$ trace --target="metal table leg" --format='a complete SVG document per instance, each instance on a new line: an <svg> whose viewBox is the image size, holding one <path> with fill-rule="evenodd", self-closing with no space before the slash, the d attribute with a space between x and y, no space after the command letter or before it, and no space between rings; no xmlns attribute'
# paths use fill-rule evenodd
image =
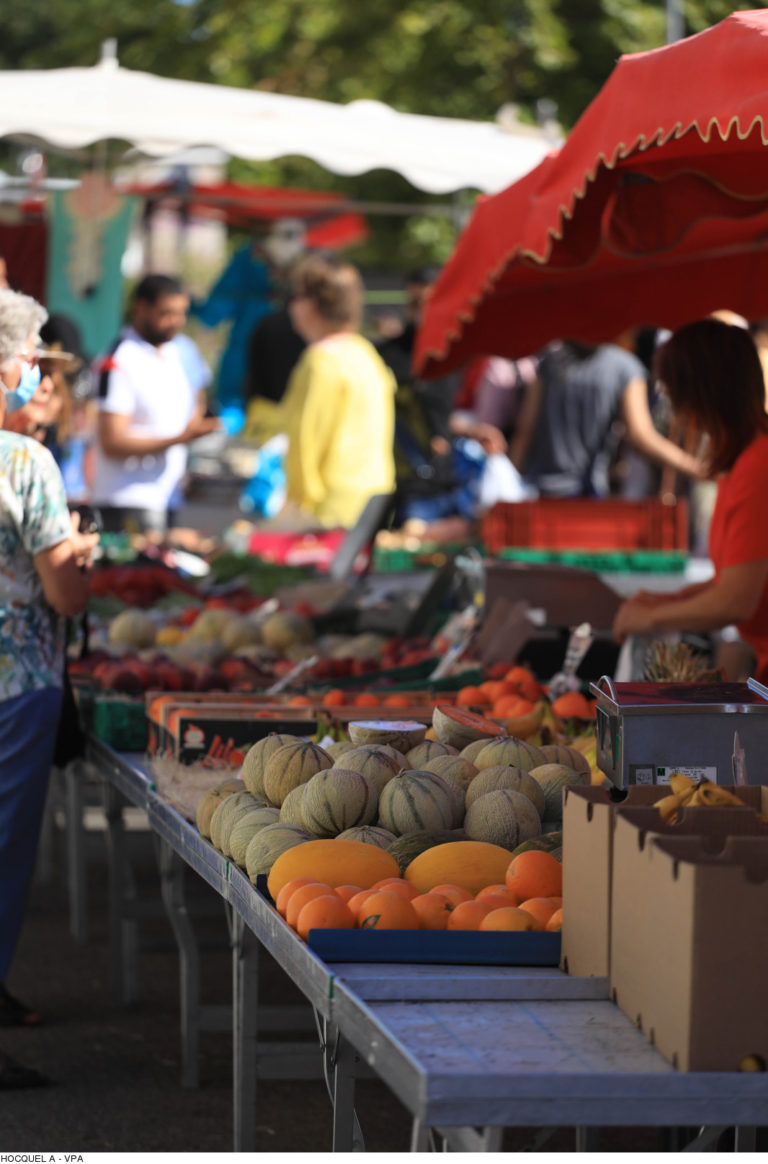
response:
<svg viewBox="0 0 768 1164"><path fill-rule="evenodd" d="M333 1134L332 1147L333 1152L365 1151L365 1145L354 1107L355 1085L362 1060L352 1045L334 1026L326 1023L325 1048L326 1061L332 1073Z"/></svg>
<svg viewBox="0 0 768 1164"><path fill-rule="evenodd" d="M138 992L137 968L138 938L136 917L131 915L131 907L136 902L136 888L127 853L122 811L128 802L114 786L105 780L103 787L104 804L107 823L106 840L108 857L110 924L111 970L113 993L118 1003L124 1006L137 1000Z"/></svg>
<svg viewBox="0 0 768 1164"><path fill-rule="evenodd" d="M199 1086L199 1050L201 1021L200 992L200 958L199 949L186 904L185 887L185 863L165 840L155 837L160 875L162 900L172 928L179 952L181 1047L181 1082L184 1087L194 1088Z"/></svg>
<svg viewBox="0 0 768 1164"><path fill-rule="evenodd" d="M227 911L232 945L233 993L232 1023L233 1051L234 1151L254 1151L256 1146L257 1054L258 1019L258 940L237 912L228 907Z"/></svg>
<svg viewBox="0 0 768 1164"><path fill-rule="evenodd" d="M77 941L85 941L88 935L87 914L87 887L85 853L84 808L84 795L85 767L84 762L74 760L63 769L65 801L67 868L70 920L70 933Z"/></svg>

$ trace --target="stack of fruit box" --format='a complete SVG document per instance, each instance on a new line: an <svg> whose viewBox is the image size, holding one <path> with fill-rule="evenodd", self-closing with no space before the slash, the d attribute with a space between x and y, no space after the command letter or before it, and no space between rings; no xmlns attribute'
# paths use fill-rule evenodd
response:
<svg viewBox="0 0 768 1164"><path fill-rule="evenodd" d="M614 802L604 788L568 788L564 808L563 967L572 973L609 975L610 996L674 1066L682 1070L736 1070L747 1055L768 1059L768 1016L765 1012L762 967L768 954L768 825L760 818L768 812L768 788L752 786L733 789L748 808L684 808L676 824L666 824L653 804L670 793L666 786L632 787L623 802Z"/></svg>

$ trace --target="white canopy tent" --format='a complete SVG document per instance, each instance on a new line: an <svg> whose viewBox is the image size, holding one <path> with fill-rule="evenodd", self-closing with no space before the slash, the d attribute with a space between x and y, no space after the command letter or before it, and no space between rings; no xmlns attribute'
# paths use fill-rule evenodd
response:
<svg viewBox="0 0 768 1164"><path fill-rule="evenodd" d="M235 158L263 161L294 155L310 158L335 174L354 175L380 168L397 171L418 189L437 195L468 188L495 193L532 169L556 144L551 135L534 128L401 113L379 102L364 100L341 105L318 100L161 77L120 67L114 57L106 56L93 68L0 71L0 136L71 151L109 140L128 142L145 156L161 157L192 146L216 146Z"/></svg>

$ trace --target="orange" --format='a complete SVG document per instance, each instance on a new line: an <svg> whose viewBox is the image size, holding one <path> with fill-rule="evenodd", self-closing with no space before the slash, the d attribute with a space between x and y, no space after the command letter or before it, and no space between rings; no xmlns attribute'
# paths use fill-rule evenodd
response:
<svg viewBox="0 0 768 1164"><path fill-rule="evenodd" d="M553 900L545 897L534 897L521 902L519 908L524 910L532 916L534 920L536 929L541 930L545 929L550 918L557 908Z"/></svg>
<svg viewBox="0 0 768 1164"><path fill-rule="evenodd" d="M496 718L516 718L526 715L534 709L534 704L518 695L514 694L503 696L493 704L493 716Z"/></svg>
<svg viewBox="0 0 768 1164"><path fill-rule="evenodd" d="M547 923L545 929L550 932L559 932L562 927L562 909L556 909Z"/></svg>
<svg viewBox="0 0 768 1164"><path fill-rule="evenodd" d="M456 906L450 914L446 929L451 930L477 930L481 922L486 915L494 910L494 906L490 902L475 899L463 902Z"/></svg>
<svg viewBox="0 0 768 1164"><path fill-rule="evenodd" d="M372 889L363 889L351 897L347 902L349 909L359 921L359 914L360 910L364 905L367 899L372 893Z"/></svg>
<svg viewBox="0 0 768 1164"><path fill-rule="evenodd" d="M325 693L322 699L322 703L324 707L339 706L343 706L347 704L348 700L348 696L341 689L332 689Z"/></svg>
<svg viewBox="0 0 768 1164"><path fill-rule="evenodd" d="M481 688L476 686L468 686L460 689L457 694L456 703L457 706L486 706L490 705L491 700Z"/></svg>
<svg viewBox="0 0 768 1164"><path fill-rule="evenodd" d="M595 717L594 703L580 692L568 692L552 702L552 709L555 715L561 719L575 718L580 719L591 719Z"/></svg>
<svg viewBox="0 0 768 1164"><path fill-rule="evenodd" d="M481 921L478 928L482 931L525 931L534 929L534 921L530 914L516 907L505 907L500 909L493 910L486 915Z"/></svg>
<svg viewBox="0 0 768 1164"><path fill-rule="evenodd" d="M505 675L505 682L513 684L516 691L524 698L535 703L543 693L542 685L538 681L526 667L515 666Z"/></svg>
<svg viewBox="0 0 768 1164"><path fill-rule="evenodd" d="M528 850L511 859L505 878L506 886L513 893L517 894L520 901L535 897L548 897L562 894L562 864L550 854L540 850Z"/></svg>
<svg viewBox="0 0 768 1164"><path fill-rule="evenodd" d="M405 900L411 900L418 894L418 890L409 882L402 878L393 877L381 879L372 886L371 890L385 889L399 893Z"/></svg>
<svg viewBox="0 0 768 1164"><path fill-rule="evenodd" d="M490 904L493 908L516 907L520 904L516 895L512 894L505 890L504 893L488 894L482 897L477 896L475 900L480 901L484 904Z"/></svg>
<svg viewBox="0 0 768 1164"><path fill-rule="evenodd" d="M291 896L287 904L285 917L287 922L292 928L296 928L299 912L308 901L320 896L333 893L332 887L326 884L316 882L299 887Z"/></svg>
<svg viewBox="0 0 768 1164"><path fill-rule="evenodd" d="M494 703L505 695L516 694L516 690L513 684L508 683L504 680L487 680L481 684L479 689L487 694L490 702Z"/></svg>
<svg viewBox="0 0 768 1164"><path fill-rule="evenodd" d="M448 920L451 914L451 906L447 899L440 894L431 892L419 894L411 900L410 904L419 919L421 928L431 930L446 930Z"/></svg>
<svg viewBox="0 0 768 1164"><path fill-rule="evenodd" d="M313 706L314 701L307 696L301 695L293 695L288 701L287 706Z"/></svg>
<svg viewBox="0 0 768 1164"><path fill-rule="evenodd" d="M343 885L334 887L334 891L346 904L353 897L360 892L360 887L352 885Z"/></svg>
<svg viewBox="0 0 768 1164"><path fill-rule="evenodd" d="M383 888L369 895L362 910L358 914L360 928L386 930L412 930L420 928L420 921L411 904L399 894Z"/></svg>
<svg viewBox="0 0 768 1164"><path fill-rule="evenodd" d="M501 896L505 898L505 904L516 906L520 904L516 894L511 893L505 884L498 884L498 883L482 888L474 897L480 900L490 896L495 898Z"/></svg>
<svg viewBox="0 0 768 1164"><path fill-rule="evenodd" d="M379 706L379 698L372 693L363 692L356 695L352 701L354 706Z"/></svg>
<svg viewBox="0 0 768 1164"><path fill-rule="evenodd" d="M393 707L410 707L413 697L403 693L399 694L395 693L385 697L382 701L382 706Z"/></svg>
<svg viewBox="0 0 768 1164"><path fill-rule="evenodd" d="M445 897L453 908L462 903L473 899L473 895L461 886L446 883L431 887L430 893L438 893Z"/></svg>
<svg viewBox="0 0 768 1164"><path fill-rule="evenodd" d="M295 878L284 885L279 892L275 904L277 909L280 914L285 917L288 902L294 891L306 885L318 883L314 879L307 877Z"/></svg>
<svg viewBox="0 0 768 1164"><path fill-rule="evenodd" d="M300 936L306 940L311 929L343 929L355 927L355 920L348 907L332 890L307 902L300 911L296 924L296 928Z"/></svg>

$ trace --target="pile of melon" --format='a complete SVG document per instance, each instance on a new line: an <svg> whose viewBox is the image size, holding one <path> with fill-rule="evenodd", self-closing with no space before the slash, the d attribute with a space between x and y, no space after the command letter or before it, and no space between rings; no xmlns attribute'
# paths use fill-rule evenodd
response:
<svg viewBox="0 0 768 1164"><path fill-rule="evenodd" d="M306 739L274 733L256 742L247 752L239 780L231 780L205 793L197 805L197 828L214 846L246 871L254 885L259 875L268 875L282 853L312 841L341 839L381 850L401 873L423 852L449 842L466 841L496 846L508 855L524 848L544 848L560 858L563 790L567 785L590 783L589 765L578 751L558 745L539 748L504 734L496 723L457 708L436 706L431 740L423 724L388 722L349 724L350 741L322 747Z"/></svg>

